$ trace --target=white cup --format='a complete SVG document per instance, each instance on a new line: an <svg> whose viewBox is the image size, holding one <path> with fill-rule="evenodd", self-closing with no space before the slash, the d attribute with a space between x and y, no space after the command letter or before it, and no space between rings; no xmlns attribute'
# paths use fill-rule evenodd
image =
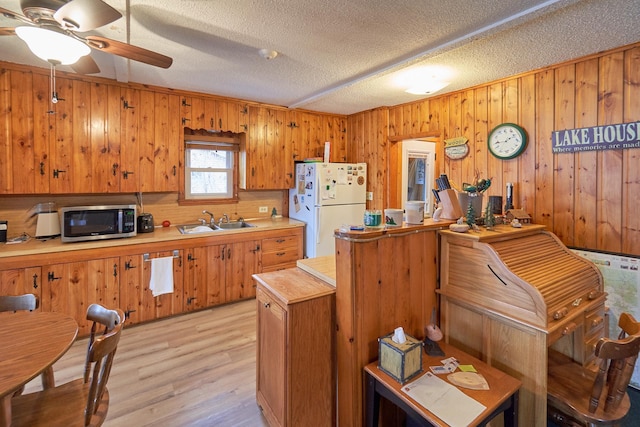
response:
<svg viewBox="0 0 640 427"><path fill-rule="evenodd" d="M389 208L384 210L385 220L385 224L388 226L402 226L403 222L403 213L404 213L402 209L395 209Z"/></svg>

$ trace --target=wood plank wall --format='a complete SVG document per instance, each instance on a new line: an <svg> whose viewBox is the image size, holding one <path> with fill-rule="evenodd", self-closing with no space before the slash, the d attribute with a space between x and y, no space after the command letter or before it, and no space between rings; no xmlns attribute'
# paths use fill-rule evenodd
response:
<svg viewBox="0 0 640 427"><path fill-rule="evenodd" d="M397 192L388 190L400 173L397 157L394 153L394 141L431 132L439 133L437 157L437 173L445 173L458 185L473 180L476 174L493 179L487 195L501 195L504 202L506 182L514 182L514 205L529 213L535 223L544 224L569 246L640 255L640 202L640 149L633 149L553 154L551 148L551 133L558 130L640 121L640 42L573 61L456 92L394 107L384 107L348 116L348 160L368 162L369 191L373 191L374 199L368 202L368 208L398 207ZM529 137L527 148L519 158L506 161L497 160L487 150L487 137L492 128L503 122L514 122L524 127ZM442 140L463 135L469 139L470 153L463 160L450 160L443 155Z"/></svg>

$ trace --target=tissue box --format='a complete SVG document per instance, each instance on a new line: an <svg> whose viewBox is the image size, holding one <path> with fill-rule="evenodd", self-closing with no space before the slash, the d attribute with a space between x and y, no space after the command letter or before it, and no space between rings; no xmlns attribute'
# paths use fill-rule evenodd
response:
<svg viewBox="0 0 640 427"><path fill-rule="evenodd" d="M395 379L402 384L414 377L422 372L422 342L406 334L406 341L402 344L395 343L392 339L393 334L389 334L379 339L379 352L378 367L383 371Z"/></svg>

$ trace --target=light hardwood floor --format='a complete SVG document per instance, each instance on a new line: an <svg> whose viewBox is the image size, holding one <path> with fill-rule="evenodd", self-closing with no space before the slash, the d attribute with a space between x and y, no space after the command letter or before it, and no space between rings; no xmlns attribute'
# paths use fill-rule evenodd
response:
<svg viewBox="0 0 640 427"><path fill-rule="evenodd" d="M108 385L111 400L105 427L134 426L248 426L255 427L268 426L255 400L256 354L256 300L248 300L142 325L125 327L119 345ZM82 376L87 340L81 338L54 366L56 385ZM25 393L39 389L41 383L38 378L27 385Z"/></svg>

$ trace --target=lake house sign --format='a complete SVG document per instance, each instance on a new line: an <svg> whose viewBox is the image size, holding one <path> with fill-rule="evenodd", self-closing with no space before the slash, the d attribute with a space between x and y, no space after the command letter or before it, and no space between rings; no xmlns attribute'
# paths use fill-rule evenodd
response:
<svg viewBox="0 0 640 427"><path fill-rule="evenodd" d="M553 153L558 153L599 150L610 150L619 149L640 148L640 121L637 122L609 125L596 126L592 127L557 131L552 132L552 149Z"/></svg>

